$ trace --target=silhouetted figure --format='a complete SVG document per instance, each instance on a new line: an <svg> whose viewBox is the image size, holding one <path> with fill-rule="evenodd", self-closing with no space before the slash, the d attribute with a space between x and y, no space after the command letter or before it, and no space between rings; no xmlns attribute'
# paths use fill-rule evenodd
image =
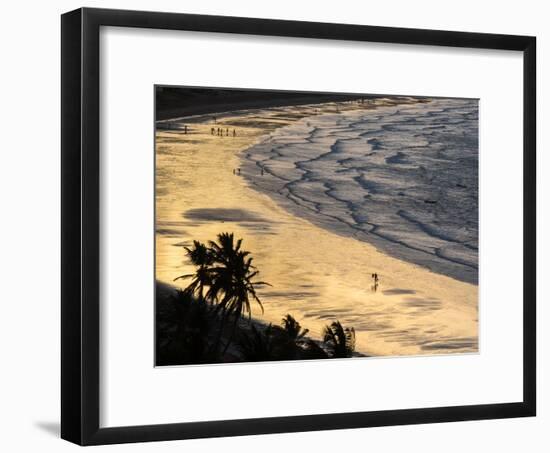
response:
<svg viewBox="0 0 550 453"><path fill-rule="evenodd" d="M211 135L214 135L215 129L213 126L211 129Z"/></svg>
<svg viewBox="0 0 550 453"><path fill-rule="evenodd" d="M233 169L233 175L235 175L235 169Z"/></svg>
<svg viewBox="0 0 550 453"><path fill-rule="evenodd" d="M184 125L184 134L187 134L187 125Z"/></svg>
<svg viewBox="0 0 550 453"><path fill-rule="evenodd" d="M371 276L373 278L374 282L373 286L370 288L374 291L372 292L376 292L378 288L379 284L379 278L377 273L372 273Z"/></svg>
<svg viewBox="0 0 550 453"><path fill-rule="evenodd" d="M236 137L236 131L237 130L233 129L233 137Z"/></svg>
<svg viewBox="0 0 550 453"><path fill-rule="evenodd" d="M216 125L216 116L213 116L213 120Z"/></svg>
<svg viewBox="0 0 550 453"><path fill-rule="evenodd" d="M241 169L239 167L238 169L238 175L242 174L241 173Z"/></svg>

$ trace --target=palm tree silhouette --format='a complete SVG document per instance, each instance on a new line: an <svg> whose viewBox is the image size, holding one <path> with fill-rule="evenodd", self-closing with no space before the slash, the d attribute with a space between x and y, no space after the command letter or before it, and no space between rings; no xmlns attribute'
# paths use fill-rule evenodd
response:
<svg viewBox="0 0 550 453"><path fill-rule="evenodd" d="M281 326L274 326L273 331L273 342L276 355L283 360L293 360L302 357L304 349L308 340L306 336L309 331L307 329L303 329L298 321L291 315L287 314L282 320Z"/></svg>
<svg viewBox="0 0 550 453"><path fill-rule="evenodd" d="M213 258L211 252L205 244L195 240L192 248L186 247L185 248L187 256L191 262L193 264L197 267L195 273L182 275L173 280L193 278L193 279L189 285L183 290L188 294L196 296L200 301L204 301L204 288L211 285L210 267L213 262Z"/></svg>
<svg viewBox="0 0 550 453"><path fill-rule="evenodd" d="M182 275L173 280L191 279L191 283L174 297L161 299L173 302L163 304L158 314L157 349L158 362L165 364L192 363L210 363L223 359L236 336L238 349L246 360L286 360L352 357L355 349L355 332L353 328L344 328L337 320L324 328L322 344L307 337L308 331L289 313L282 320L280 326L261 327L251 323L252 305L256 302L263 313L264 309L257 292L258 287L270 284L256 279L259 274L248 251L242 249L242 239L236 240L233 233L219 233L215 242L210 240L207 244L194 240L192 246L185 248L186 256L196 268L194 273ZM248 316L249 329L239 329L239 335L236 335L238 323L244 316ZM225 325L230 318L233 326Z"/></svg>
<svg viewBox="0 0 550 453"><path fill-rule="evenodd" d="M323 340L329 351L332 358L346 358L351 357L355 349L355 332L354 328L344 328L339 321L335 321L329 326L325 326L323 334Z"/></svg>
<svg viewBox="0 0 550 453"><path fill-rule="evenodd" d="M282 324L283 328L287 335L290 340L297 344L301 343L305 338L309 331L308 329L303 329L298 321L291 315L287 314L282 320Z"/></svg>
<svg viewBox="0 0 550 453"><path fill-rule="evenodd" d="M260 273L252 264L253 259L248 251L241 250L242 238L235 242L233 233L220 233L218 237L218 242L210 241L209 247L212 264L209 268L210 286L206 298L216 303L216 310L221 312L222 319L217 344L218 346L228 317L233 316L233 325L223 352L225 354L233 338L237 323L243 315L248 315L249 322L251 318L251 301L256 301L263 313L263 306L256 292L258 286L270 285L266 282L252 280Z"/></svg>

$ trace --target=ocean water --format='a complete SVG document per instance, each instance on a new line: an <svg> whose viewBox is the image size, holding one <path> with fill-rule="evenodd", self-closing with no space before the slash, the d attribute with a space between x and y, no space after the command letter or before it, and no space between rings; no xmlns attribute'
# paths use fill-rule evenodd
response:
<svg viewBox="0 0 550 453"><path fill-rule="evenodd" d="M378 107L374 109L310 116L276 130L259 143L244 152L243 173L252 186L274 198L288 210L334 232L371 243L385 253L462 281L477 284L478 278L478 101L469 99L432 99L427 102Z"/></svg>

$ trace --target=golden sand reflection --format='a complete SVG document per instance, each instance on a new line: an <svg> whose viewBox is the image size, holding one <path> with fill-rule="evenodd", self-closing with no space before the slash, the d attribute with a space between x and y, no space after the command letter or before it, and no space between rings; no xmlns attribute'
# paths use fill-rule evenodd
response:
<svg viewBox="0 0 550 453"><path fill-rule="evenodd" d="M262 317L259 307L253 307L253 314L268 322L278 323L289 312L316 338L320 338L323 327L336 319L356 330L356 350L371 355L403 355L477 351L478 321L478 287L427 270L384 254L368 243L335 234L289 213L268 196L251 188L239 171L241 153L276 127L285 125L299 117L334 110L334 105L328 104L324 106L279 108L277 116L272 114L273 110L242 113L218 118L215 124L210 117L161 124L156 133L156 278L160 281L181 286L187 285L184 280L173 281L177 276L192 272L192 268L186 260L183 247L195 240L204 241L213 240L220 232L234 232L237 238L243 238L243 247L252 253L261 278L273 285L259 291L266 312ZM378 286L374 292L372 273L379 275ZM187 124L187 133L180 128L181 124ZM224 135L218 135L218 127L223 130Z"/></svg>

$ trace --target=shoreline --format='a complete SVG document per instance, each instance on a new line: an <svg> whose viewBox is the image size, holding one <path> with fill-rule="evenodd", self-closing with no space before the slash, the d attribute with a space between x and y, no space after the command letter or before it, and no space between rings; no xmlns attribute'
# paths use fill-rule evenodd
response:
<svg viewBox="0 0 550 453"><path fill-rule="evenodd" d="M273 288L259 292L267 314L261 320L277 323L287 313L293 314L301 324L310 328L311 334L317 340L323 326L338 318L344 325L356 328L358 352L371 356L394 356L477 352L477 287L427 270L384 254L369 243L348 237L342 237L290 213L270 197L249 186L246 180L232 173L232 169L238 168L244 151L274 130L320 109L334 113L335 105L297 106L253 111L236 116L226 116L216 125L239 130L237 137L211 135L212 124L205 119L198 123L191 123L189 133L184 135L181 130L157 129L157 167L160 171L160 192L157 196L157 280L168 282L191 269L183 261L182 246L194 239L207 241L222 231L230 231L243 238L243 247L251 251L262 278L273 284ZM163 173L168 174L178 167L170 159L184 159L188 168L182 171L181 184L186 184L167 200L164 196ZM371 288L370 272L381 274L381 284L377 291ZM199 152L202 148L209 150L208 156Z"/></svg>
<svg viewBox="0 0 550 453"><path fill-rule="evenodd" d="M298 182L308 182L304 175L311 172L305 164L318 160L323 156L334 155L332 147L325 149L318 155L301 155L298 161L284 161L294 164L298 173L304 173L297 179L286 179L294 177L271 170L271 163L283 162L280 148L285 145L287 135L279 135L279 129L241 153L241 158L245 178L252 188L271 197L286 210L336 234L366 242L396 258L463 282L478 285L478 266L456 257L450 257L438 253L434 254L419 247L410 246L396 238L379 232L379 224L369 222L369 230L363 229L362 225L348 221L344 218L337 218L321 212L306 199L301 199L290 186ZM407 218L408 214L401 209L398 214L408 221L417 225L433 239L454 242L446 233L439 233L426 227L412 216ZM304 117L284 127L295 128L299 124L302 129L316 130L314 117ZM296 145L297 151L301 152L300 145L308 146L308 140L296 135L296 140L292 145ZM352 116L348 123L360 121L361 115L356 118ZM428 199L424 203L438 203ZM282 139L274 139L278 134ZM288 137L295 137L292 132ZM345 200L334 198L341 202Z"/></svg>

